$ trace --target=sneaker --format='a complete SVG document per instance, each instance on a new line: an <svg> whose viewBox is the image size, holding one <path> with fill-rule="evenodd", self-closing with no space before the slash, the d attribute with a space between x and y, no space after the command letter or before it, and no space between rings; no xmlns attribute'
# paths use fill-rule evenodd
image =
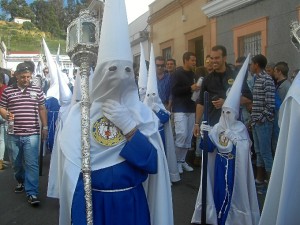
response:
<svg viewBox="0 0 300 225"><path fill-rule="evenodd" d="M24 184L22 183L18 183L15 188L14 192L17 193L22 193L24 190Z"/></svg>
<svg viewBox="0 0 300 225"><path fill-rule="evenodd" d="M182 163L178 162L180 163L177 163L178 171L181 175L183 172Z"/></svg>
<svg viewBox="0 0 300 225"><path fill-rule="evenodd" d="M194 170L193 168L189 166L185 161L183 164L182 162L182 167L185 171L190 172Z"/></svg>
<svg viewBox="0 0 300 225"><path fill-rule="evenodd" d="M32 205L37 205L41 202L40 201L37 196L33 195L30 195L26 198L28 198L28 203Z"/></svg>

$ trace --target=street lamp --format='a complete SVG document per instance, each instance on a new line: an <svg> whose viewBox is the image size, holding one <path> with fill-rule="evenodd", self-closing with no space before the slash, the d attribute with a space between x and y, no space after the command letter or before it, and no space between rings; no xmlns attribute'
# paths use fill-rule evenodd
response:
<svg viewBox="0 0 300 225"><path fill-rule="evenodd" d="M72 61L75 65L80 66L81 86L82 97L81 102L81 149L82 159L81 168L83 175L84 188L85 194L87 221L87 225L93 225L91 178L90 151L90 111L89 88L89 83L90 67L96 64L99 42L99 21L90 14L89 10L86 9L81 11L78 18L71 22L67 29L67 48L66 50Z"/></svg>
<svg viewBox="0 0 300 225"><path fill-rule="evenodd" d="M300 25L297 21L293 21L290 26L291 32L291 40L293 44L297 49L300 53Z"/></svg>

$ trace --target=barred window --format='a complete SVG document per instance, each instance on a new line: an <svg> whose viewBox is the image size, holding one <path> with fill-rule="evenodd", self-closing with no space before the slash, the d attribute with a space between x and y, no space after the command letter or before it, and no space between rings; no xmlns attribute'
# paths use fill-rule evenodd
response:
<svg viewBox="0 0 300 225"><path fill-rule="evenodd" d="M261 54L262 50L262 43L261 36L261 32L259 32L257 33L251 34L240 37L239 37L238 41L239 51L238 55L240 56L244 56L248 54L249 53L253 56L258 55L256 54Z"/></svg>
<svg viewBox="0 0 300 225"><path fill-rule="evenodd" d="M162 50L162 55L166 60L172 58L171 51L171 47L169 47Z"/></svg>

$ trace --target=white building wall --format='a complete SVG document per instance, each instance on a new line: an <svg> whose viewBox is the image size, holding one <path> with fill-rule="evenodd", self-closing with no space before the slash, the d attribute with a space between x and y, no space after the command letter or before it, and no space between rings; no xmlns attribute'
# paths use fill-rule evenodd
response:
<svg viewBox="0 0 300 225"><path fill-rule="evenodd" d="M149 34L150 28L148 24L149 11L148 11L129 24L129 35L133 57L139 55L140 55L140 43L142 43L144 49L145 57L146 60L149 60L150 50L149 36L145 37L141 36L141 32L145 32L145 34Z"/></svg>

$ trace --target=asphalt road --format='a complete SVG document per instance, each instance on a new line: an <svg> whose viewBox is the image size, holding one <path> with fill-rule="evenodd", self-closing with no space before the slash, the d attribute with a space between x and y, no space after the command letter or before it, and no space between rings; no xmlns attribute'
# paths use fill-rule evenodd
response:
<svg viewBox="0 0 300 225"><path fill-rule="evenodd" d="M13 172L10 166L4 170L0 171L0 225L58 225L58 209L59 207L58 200L46 197L47 184L48 180L48 171L50 159L50 155L45 155L43 162L43 173L40 179L40 196L41 204L37 207L33 207L28 204L25 193L15 194L14 189L16 183L13 177ZM195 168L194 172L185 172L182 176L182 180L172 186L175 225L190 225L190 223L192 216L198 191L200 179L200 168ZM188 155L193 156L192 152Z"/></svg>

